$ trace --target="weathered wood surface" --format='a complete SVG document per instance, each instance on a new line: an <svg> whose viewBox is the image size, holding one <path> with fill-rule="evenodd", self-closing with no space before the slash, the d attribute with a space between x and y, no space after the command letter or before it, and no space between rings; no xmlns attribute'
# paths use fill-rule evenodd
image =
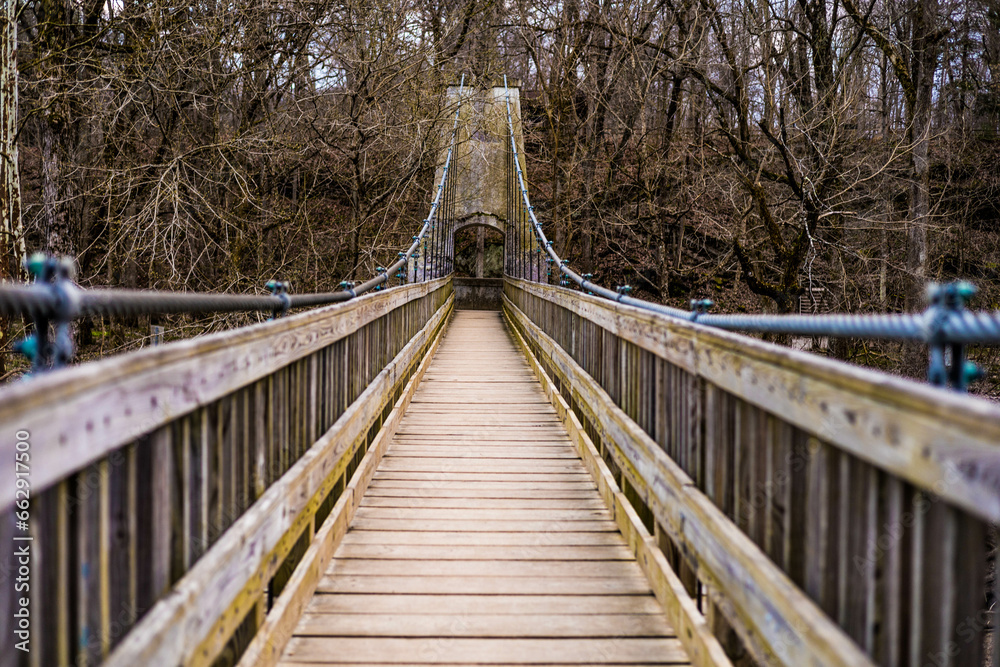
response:
<svg viewBox="0 0 1000 667"><path fill-rule="evenodd" d="M565 457L574 450L558 416L513 345L498 314L460 310L456 315L352 522L285 651L280 665L327 664L689 664L685 651L656 602L649 585L580 460ZM488 404L500 418L495 425L484 425L482 412L467 406L490 396L502 399ZM472 448L466 431L477 434Z"/></svg>

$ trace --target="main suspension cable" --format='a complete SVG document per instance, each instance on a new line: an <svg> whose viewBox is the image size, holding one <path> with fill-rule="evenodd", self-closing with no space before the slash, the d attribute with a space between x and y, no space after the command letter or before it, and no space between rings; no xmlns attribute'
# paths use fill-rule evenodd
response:
<svg viewBox="0 0 1000 667"><path fill-rule="evenodd" d="M443 193L447 184L450 194L453 190L449 178L454 153L465 78L463 73L460 83L448 150L440 179L427 217L410 245L388 269L379 268L376 276L358 285L347 281L341 283L342 290L337 292L289 295L287 282L271 280L267 286L272 295L252 295L117 289L84 289L75 284L71 262L66 258L58 259L41 254L33 255L25 264L34 282L28 285L10 283L0 284L0 315L10 317L22 316L34 322L35 333L15 346L32 360L36 371L59 366L71 359L73 349L70 322L83 317L185 313L191 314L264 311L278 317L292 308L311 307L347 301L389 282L394 275L403 278L408 273L404 268L413 260L416 281L418 249L424 243L423 277L427 277L429 260L431 272L435 278L450 272L445 257L450 252L444 246L448 241L442 220ZM49 342L49 324L56 326L56 340ZM434 231L430 238L434 247L427 249L428 233Z"/></svg>
<svg viewBox="0 0 1000 667"><path fill-rule="evenodd" d="M1000 345L1000 311L971 312L964 308L977 288L963 281L942 285L928 285L929 307L921 313L883 314L784 314L768 315L710 314L705 311L713 302L706 300L692 301L693 310L684 310L631 297L627 293L632 288L625 286L613 291L592 282L569 267L568 261L560 258L543 231L529 199L519 158L515 137L509 89L506 74L504 81L510 150L515 177L513 184L518 190L540 249L565 277L589 293L620 303L706 326L744 332L914 341L926 343L934 348L953 346L953 357L962 364L962 351L956 347L971 344ZM935 369L932 353L931 381L940 376L941 369ZM963 372L974 374L971 368Z"/></svg>

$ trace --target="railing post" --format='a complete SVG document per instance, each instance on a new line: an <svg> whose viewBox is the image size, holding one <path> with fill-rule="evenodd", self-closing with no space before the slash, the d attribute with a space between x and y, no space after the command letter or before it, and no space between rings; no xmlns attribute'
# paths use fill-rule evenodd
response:
<svg viewBox="0 0 1000 667"><path fill-rule="evenodd" d="M926 312L929 330L928 335L928 382L935 386L948 386L957 392L965 392L970 383L981 378L983 373L980 367L966 358L965 343L949 341L944 329L949 319L957 319L961 317L969 301L978 291L974 285L964 280L943 285L932 283L927 287L927 297L930 303Z"/></svg>
<svg viewBox="0 0 1000 667"><path fill-rule="evenodd" d="M36 253L24 263L28 274L34 278L35 289L44 292L51 299L51 308L37 307L31 315L35 332L15 344L14 350L26 356L32 363L32 370L36 373L60 367L68 363L73 355L72 322L80 313L79 291L73 282L73 261L70 257L59 259L40 253ZM55 323L55 338L50 340L49 327L51 323Z"/></svg>
<svg viewBox="0 0 1000 667"><path fill-rule="evenodd" d="M280 308L276 308L272 313L271 320L281 317L287 314L290 307L290 298L288 294L290 286L287 281L270 280L265 286L268 291L280 300L281 304Z"/></svg>

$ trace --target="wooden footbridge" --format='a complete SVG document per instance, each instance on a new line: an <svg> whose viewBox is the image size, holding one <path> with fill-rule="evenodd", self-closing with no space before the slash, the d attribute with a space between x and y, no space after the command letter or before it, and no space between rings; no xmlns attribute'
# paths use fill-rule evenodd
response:
<svg viewBox="0 0 1000 667"><path fill-rule="evenodd" d="M990 402L802 353L613 298L547 284L544 237L530 236L534 218L522 183L515 103L506 148L468 117L458 126L454 177L443 184L437 221L419 259L407 254L404 284L248 327L45 373L0 390L0 615L1 665L609 665L1000 666L994 564L1000 506L1000 408ZM497 311L465 310L449 269L452 234L464 224L486 224L504 231L508 261ZM500 113L514 93L496 87L470 108ZM108 301L79 297L82 310ZM498 185L489 170L503 164ZM526 206L510 200L519 187Z"/></svg>
<svg viewBox="0 0 1000 667"><path fill-rule="evenodd" d="M685 650L660 609L650 587L552 404L504 325L499 312L458 311L453 318L372 478L351 524L288 643L279 664L328 663L590 663L610 660L656 664L689 664Z"/></svg>

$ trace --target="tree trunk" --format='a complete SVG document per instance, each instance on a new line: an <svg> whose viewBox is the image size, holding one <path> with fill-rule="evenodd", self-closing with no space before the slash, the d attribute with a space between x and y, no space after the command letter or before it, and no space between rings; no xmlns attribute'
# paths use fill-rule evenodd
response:
<svg viewBox="0 0 1000 667"><path fill-rule="evenodd" d="M74 256L75 246L70 219L69 202L70 178L62 171L65 152L63 148L65 127L62 122L44 118L40 123L41 139L42 206L45 239L48 252L55 255Z"/></svg>
<svg viewBox="0 0 1000 667"><path fill-rule="evenodd" d="M670 253L668 249L669 245L669 231L665 222L661 228L660 240L657 246L657 253L659 280L659 291L661 299L665 300L669 297L670 279Z"/></svg>
<svg viewBox="0 0 1000 667"><path fill-rule="evenodd" d="M916 92L910 123L912 172L910 190L910 205L907 250L907 272L910 285L907 294L907 310L914 310L920 307L927 270L927 230L930 223L930 185L929 152L930 147L932 90L937 61L936 49L927 42L932 20L927 14L936 15L936 0L920 0L914 27L914 81Z"/></svg>
<svg viewBox="0 0 1000 667"><path fill-rule="evenodd" d="M0 280L10 280L20 274L18 267L25 254L25 244L21 220L18 154L16 139L18 99L16 0L4 0L0 40ZM0 345L6 346L9 335L9 327L6 318L0 318ZM0 353L0 377L6 373L6 357Z"/></svg>
<svg viewBox="0 0 1000 667"><path fill-rule="evenodd" d="M18 100L16 0L4 0L0 42L0 226L0 279L12 279L20 273L19 267L26 253L21 214L21 199L19 173L18 148L16 141Z"/></svg>

